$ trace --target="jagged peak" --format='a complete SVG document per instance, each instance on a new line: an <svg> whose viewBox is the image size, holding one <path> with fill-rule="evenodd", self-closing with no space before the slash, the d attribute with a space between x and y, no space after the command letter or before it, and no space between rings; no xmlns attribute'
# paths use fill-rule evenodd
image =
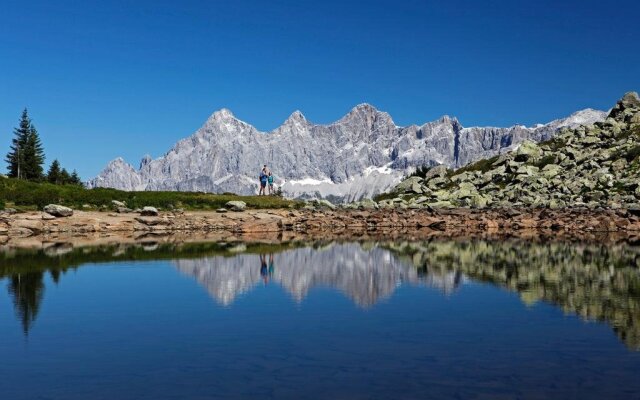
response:
<svg viewBox="0 0 640 400"><path fill-rule="evenodd" d="M290 122L307 122L306 118L305 117L300 110L296 110L289 116L285 122L285 123Z"/></svg>
<svg viewBox="0 0 640 400"><path fill-rule="evenodd" d="M235 117L231 110L227 108L223 108L213 113L213 115L212 115L214 119L235 119Z"/></svg>
<svg viewBox="0 0 640 400"><path fill-rule="evenodd" d="M116 158L110 161L109 164L109 165L124 164L129 164L121 157L116 157Z"/></svg>
<svg viewBox="0 0 640 400"><path fill-rule="evenodd" d="M459 120L455 117L451 117L448 115L442 115L441 117L435 120L428 122L424 123L419 127L423 127L427 125L432 125L451 124L459 124Z"/></svg>
<svg viewBox="0 0 640 400"><path fill-rule="evenodd" d="M351 112L361 111L365 111L378 112L378 110L374 106L370 104L365 102L366 103L361 103L357 105L351 109Z"/></svg>
<svg viewBox="0 0 640 400"><path fill-rule="evenodd" d="M140 162L140 168L148 164L152 161L152 157L148 154L144 155L146 156L143 156Z"/></svg>
<svg viewBox="0 0 640 400"><path fill-rule="evenodd" d="M106 169L120 169L124 167L125 168L134 170L134 167L130 164L123 159L125 158L120 157L116 157L116 158L110 161L105 168Z"/></svg>

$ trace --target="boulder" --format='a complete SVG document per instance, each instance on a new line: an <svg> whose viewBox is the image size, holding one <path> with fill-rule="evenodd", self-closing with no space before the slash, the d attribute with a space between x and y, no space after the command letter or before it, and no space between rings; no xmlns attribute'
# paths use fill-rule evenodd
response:
<svg viewBox="0 0 640 400"><path fill-rule="evenodd" d="M323 199L320 199L315 201L315 203L320 207L324 207L334 210L338 207L337 206L327 200Z"/></svg>
<svg viewBox="0 0 640 400"><path fill-rule="evenodd" d="M484 208L490 203L491 199L489 196L483 195L481 195L477 194L479 195L474 195L470 198L471 204L472 207L479 208Z"/></svg>
<svg viewBox="0 0 640 400"><path fill-rule="evenodd" d="M50 204L46 206L45 206L43 210L47 213L55 217L68 217L73 215L73 211L71 208L55 204Z"/></svg>
<svg viewBox="0 0 640 400"><path fill-rule="evenodd" d="M225 208L219 208L215 210L217 211L215 212L220 213L227 213L228 210Z"/></svg>
<svg viewBox="0 0 640 400"><path fill-rule="evenodd" d="M154 207L148 206L144 206L140 212L140 214L143 216L156 216L159 214L158 210Z"/></svg>
<svg viewBox="0 0 640 400"><path fill-rule="evenodd" d="M374 201L370 199L364 199L360 202L359 203L359 208L366 209L378 209L378 204Z"/></svg>
<svg viewBox="0 0 640 400"><path fill-rule="evenodd" d="M396 190L400 192L411 191L414 186L416 183L419 187L423 180L422 178L415 176L413 176L406 179L400 183L396 186Z"/></svg>
<svg viewBox="0 0 640 400"><path fill-rule="evenodd" d="M516 155L515 160L521 162L525 161L529 161L537 159L542 155L542 151L539 146L535 143L528 140L524 140L520 145L516 151Z"/></svg>
<svg viewBox="0 0 640 400"><path fill-rule="evenodd" d="M242 201L230 201L225 204L226 208L232 210L230 211L240 212L244 211L246 208L246 203Z"/></svg>
<svg viewBox="0 0 640 400"><path fill-rule="evenodd" d="M111 202L113 206L117 208L118 207L126 207L126 202L124 202L116 200L112 200Z"/></svg>
<svg viewBox="0 0 640 400"><path fill-rule="evenodd" d="M460 199L469 198L476 194L477 192L476 188L472 183L468 182L463 182L459 185L459 189L453 194L456 198Z"/></svg>
<svg viewBox="0 0 640 400"><path fill-rule="evenodd" d="M441 178L445 177L448 171L447 167L443 165L439 165L432 168L425 174L425 178L424 179L428 181L429 180L437 177Z"/></svg>

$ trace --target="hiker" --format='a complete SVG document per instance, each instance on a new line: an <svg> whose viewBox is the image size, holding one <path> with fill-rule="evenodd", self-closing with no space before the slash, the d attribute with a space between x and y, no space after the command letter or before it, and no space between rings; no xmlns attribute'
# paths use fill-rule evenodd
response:
<svg viewBox="0 0 640 400"><path fill-rule="evenodd" d="M268 268L267 267L266 254L260 254L260 260L261 264L260 271L260 276L263 278L264 284L267 284L269 280Z"/></svg>
<svg viewBox="0 0 640 400"><path fill-rule="evenodd" d="M272 279L275 271L274 263L274 259L273 254L270 254L269 258L268 273L270 279Z"/></svg>
<svg viewBox="0 0 640 400"><path fill-rule="evenodd" d="M259 178L260 184L259 196L260 195L266 195L266 187L268 179L268 174L267 176L268 171L266 163L261 171Z"/></svg>
<svg viewBox="0 0 640 400"><path fill-rule="evenodd" d="M269 195L271 195L275 193L274 188L274 177L270 171L268 174Z"/></svg>

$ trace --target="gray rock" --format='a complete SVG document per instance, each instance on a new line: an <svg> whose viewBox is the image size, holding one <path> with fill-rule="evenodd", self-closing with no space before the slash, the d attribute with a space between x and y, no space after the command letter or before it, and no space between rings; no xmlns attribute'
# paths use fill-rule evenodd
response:
<svg viewBox="0 0 640 400"><path fill-rule="evenodd" d="M226 208L231 210L232 211L241 212L245 210L246 208L246 203L242 201L230 201L225 204Z"/></svg>
<svg viewBox="0 0 640 400"><path fill-rule="evenodd" d="M400 192L412 190L412 189L416 184L419 188L423 180L422 178L415 176L406 179L400 183L396 186L396 190Z"/></svg>
<svg viewBox="0 0 640 400"><path fill-rule="evenodd" d="M144 206L140 212L140 215L145 216L157 216L159 213L156 207L146 206L145 207Z"/></svg>
<svg viewBox="0 0 640 400"><path fill-rule="evenodd" d="M320 199L315 201L315 203L320 207L325 207L334 210L338 207L332 203L328 201L323 199Z"/></svg>
<svg viewBox="0 0 640 400"><path fill-rule="evenodd" d="M54 204L50 204L46 206L45 206L43 210L47 213L55 217L68 217L73 215L73 211L71 208L59 205Z"/></svg>
<svg viewBox="0 0 640 400"><path fill-rule="evenodd" d="M111 202L113 206L117 208L118 207L126 207L126 202L116 200L112 200Z"/></svg>
<svg viewBox="0 0 640 400"><path fill-rule="evenodd" d="M535 143L529 140L524 140L526 141L522 142L516 151L516 155L515 160L518 161L529 161L537 159L542 155L542 151L539 146Z"/></svg>
<svg viewBox="0 0 640 400"><path fill-rule="evenodd" d="M227 209L225 208L219 208L215 211L218 213L227 213Z"/></svg>
<svg viewBox="0 0 640 400"><path fill-rule="evenodd" d="M433 178L440 177L440 178L445 177L448 171L448 168L444 165L439 165L430 169L425 175L425 180L429 180Z"/></svg>

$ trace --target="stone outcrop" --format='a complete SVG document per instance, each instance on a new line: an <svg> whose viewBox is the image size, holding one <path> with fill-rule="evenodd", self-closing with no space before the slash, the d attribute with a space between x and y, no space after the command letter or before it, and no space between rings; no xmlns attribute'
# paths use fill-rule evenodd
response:
<svg viewBox="0 0 640 400"><path fill-rule="evenodd" d="M387 208L399 207L410 208L433 207L472 207L476 208L535 207L560 208L566 207L607 208L632 208L640 206L640 102L637 93L627 93L615 106L604 121L571 129L562 129L553 139L539 143L525 140L515 150L454 170L448 170L443 165L427 172L424 177L411 177L399 184L386 199L379 202L379 206Z"/></svg>

